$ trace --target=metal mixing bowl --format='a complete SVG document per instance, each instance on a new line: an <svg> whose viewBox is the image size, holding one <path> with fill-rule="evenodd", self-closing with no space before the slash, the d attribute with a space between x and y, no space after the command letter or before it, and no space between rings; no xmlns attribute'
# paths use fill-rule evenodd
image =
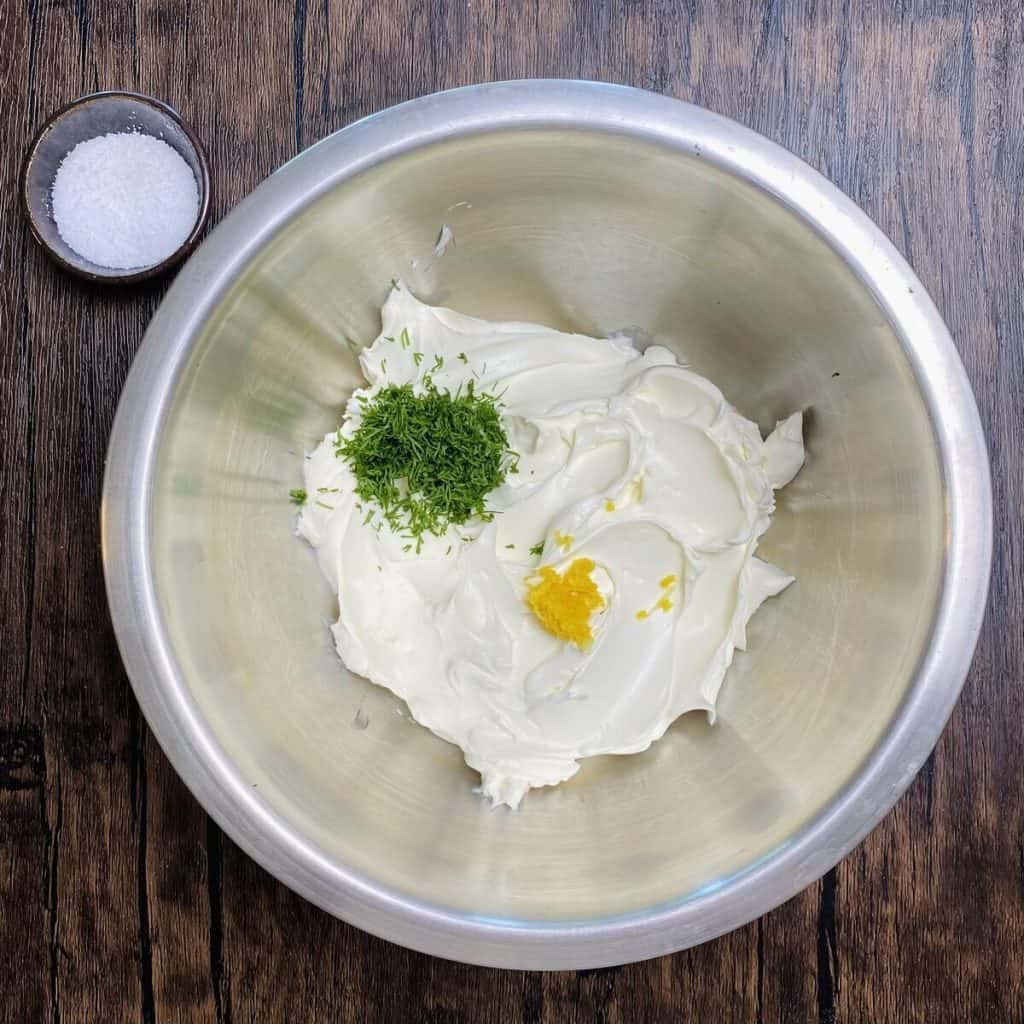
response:
<svg viewBox="0 0 1024 1024"><path fill-rule="evenodd" d="M127 383L111 441L103 509L104 556L112 611L127 669L154 734L197 798L240 846L295 891L358 926L414 948L475 963L532 968L586 967L646 958L703 941L764 913L822 875L877 823L922 766L949 714L969 666L985 603L991 547L990 486L982 431L966 375L932 302L892 245L850 201L799 160L750 131L706 111L643 92L588 83L522 82L475 87L416 100L344 129L282 168L229 216L185 267L154 320ZM458 750L414 724L394 697L343 670L327 630L337 608L309 550L295 538L287 491L298 484L301 455L334 427L359 370L343 339L371 340L391 278L402 276L420 296L484 317L526 319L600 335L627 328L678 351L764 429L796 408L805 410L808 464L785 491L761 552L799 581L758 613L724 688L717 725L689 714L645 754L589 760L570 784L529 794L518 813L488 808ZM444 222L455 236L443 257L432 250Z"/></svg>

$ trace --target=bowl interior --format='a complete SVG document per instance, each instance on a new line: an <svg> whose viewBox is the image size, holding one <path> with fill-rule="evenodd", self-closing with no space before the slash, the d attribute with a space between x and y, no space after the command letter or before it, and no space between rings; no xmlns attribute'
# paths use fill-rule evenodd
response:
<svg viewBox="0 0 1024 1024"><path fill-rule="evenodd" d="M536 922L626 915L709 891L781 848L842 789L885 731L926 645L940 589L944 539L943 487L932 427L913 373L890 324L854 273L803 221L770 196L701 160L618 134L532 128L464 137L387 160L318 198L256 254L206 323L173 395L154 475L152 552L157 591L173 652L205 717L247 781L326 856L397 892L481 918ZM805 410L808 465L785 491L760 553L797 577L797 583L759 611L723 689L717 725L689 714L645 754L588 760L572 782L528 795L519 812L493 811L478 797L460 752L416 725L394 697L343 670L327 632L337 608L309 550L294 537L288 490L300 483L300 460L336 423L359 373L350 345L376 336L379 308L393 277L403 277L420 297L484 317L532 320L600 335L628 328L642 340L671 346L765 430L794 409ZM443 256L433 252L442 223L455 235Z"/></svg>
<svg viewBox="0 0 1024 1024"><path fill-rule="evenodd" d="M22 184L24 205L35 237L62 266L88 279L115 282L126 282L152 276L180 261L194 246L209 213L209 176L205 157L196 141L173 111L158 101L134 93L97 93L82 98L56 114L41 130L27 156ZM183 158L195 177L199 194L199 206L196 223L185 242L166 259L149 267L114 269L97 264L80 255L66 243L59 233L52 211L52 188L60 163L80 143L106 133L136 132L160 139L168 144Z"/></svg>

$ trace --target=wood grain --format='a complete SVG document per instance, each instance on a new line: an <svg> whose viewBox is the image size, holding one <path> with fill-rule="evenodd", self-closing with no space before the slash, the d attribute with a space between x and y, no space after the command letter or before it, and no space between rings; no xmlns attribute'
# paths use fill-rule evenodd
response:
<svg viewBox="0 0 1024 1024"><path fill-rule="evenodd" d="M834 1022L1016 1021L1024 1011L1024 529L1024 471L1019 444L1024 432L1024 214L1024 13L1012 0L941 2L582 0L427 0L210 3L197 0L14 0L0 5L0 583L0 944L5 960L0 1002L2 1021L270 1022L275 1021L574 1024L648 1020ZM361 115L429 91L481 80L533 75L600 78L664 91L733 117L789 147L848 191L908 256L947 319L978 395L992 454L997 528L991 608L970 679L938 748L907 795L867 842L818 884L755 924L695 950L622 969L547 975L479 970L409 953L332 920L284 889L223 838L180 783L144 727L119 662L104 601L96 526L103 453L124 374L165 285L121 293L83 286L57 273L33 246L17 209L16 182L21 153L34 129L52 108L88 90L120 86L150 92L178 106L208 142L215 169L217 217L293 153Z"/></svg>

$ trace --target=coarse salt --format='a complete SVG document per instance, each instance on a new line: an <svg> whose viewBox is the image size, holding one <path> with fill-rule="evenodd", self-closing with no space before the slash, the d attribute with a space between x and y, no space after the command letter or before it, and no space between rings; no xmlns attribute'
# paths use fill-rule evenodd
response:
<svg viewBox="0 0 1024 1024"><path fill-rule="evenodd" d="M137 132L109 133L79 143L67 155L58 168L52 188L52 211L60 237L80 256L98 265L113 269L145 268L164 261L185 241L195 225L199 210L199 192L194 174L180 154L165 141Z"/></svg>

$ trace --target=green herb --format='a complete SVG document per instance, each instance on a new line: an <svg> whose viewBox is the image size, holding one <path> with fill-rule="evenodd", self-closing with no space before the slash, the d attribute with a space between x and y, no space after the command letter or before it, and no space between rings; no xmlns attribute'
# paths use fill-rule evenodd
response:
<svg viewBox="0 0 1024 1024"><path fill-rule="evenodd" d="M387 370L386 359L381 359L381 371L386 374ZM365 399L362 404L366 404Z"/></svg>
<svg viewBox="0 0 1024 1024"><path fill-rule="evenodd" d="M319 500L315 500L314 504L327 510L333 511L334 507Z"/></svg>
<svg viewBox="0 0 1024 1024"><path fill-rule="evenodd" d="M529 549L530 554L533 555L538 556L542 555L544 547L544 540L534 545Z"/></svg>
<svg viewBox="0 0 1024 1024"><path fill-rule="evenodd" d="M408 349L411 343L411 339L407 328L403 328L399 337L400 344L403 349Z"/></svg>
<svg viewBox="0 0 1024 1024"><path fill-rule="evenodd" d="M464 363L468 363L468 356L463 352L458 353L458 358Z"/></svg>
<svg viewBox="0 0 1024 1024"><path fill-rule="evenodd" d="M435 359L430 372L433 373L438 371L442 369L444 365L444 359L440 354L436 354Z"/></svg>
<svg viewBox="0 0 1024 1024"><path fill-rule="evenodd" d="M514 549L515 545L511 543L506 545L505 546L506 549Z"/></svg>
<svg viewBox="0 0 1024 1024"><path fill-rule="evenodd" d="M422 352L413 352L413 358L415 363L418 367L421 364L424 357Z"/></svg>
<svg viewBox="0 0 1024 1024"><path fill-rule="evenodd" d="M340 493L340 489L335 487L317 487L317 493Z"/></svg>
<svg viewBox="0 0 1024 1024"><path fill-rule="evenodd" d="M308 496L306 490L299 488L301 489L293 489L289 491L289 498L292 503L298 506L304 506Z"/></svg>
<svg viewBox="0 0 1024 1024"><path fill-rule="evenodd" d="M350 464L356 479L355 493L364 500L376 503L391 528L419 543L425 533L441 535L452 525L462 524L473 518L490 521L494 514L486 508L486 498L505 478L517 461L501 423L496 397L475 391L472 383L455 394L438 390L431 382L418 393L408 384L383 388L364 409L360 424L350 438L336 437L335 453Z"/></svg>

